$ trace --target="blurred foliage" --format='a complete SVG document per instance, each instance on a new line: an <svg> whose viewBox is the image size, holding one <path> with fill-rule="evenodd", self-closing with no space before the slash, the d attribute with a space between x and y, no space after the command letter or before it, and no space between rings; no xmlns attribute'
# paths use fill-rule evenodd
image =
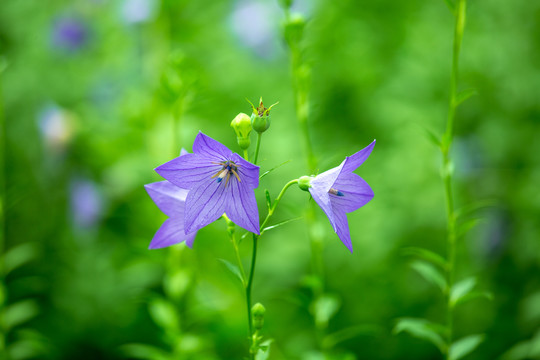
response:
<svg viewBox="0 0 540 360"><path fill-rule="evenodd" d="M284 17L277 1L111 0L3 0L0 5L0 74L3 164L2 195L3 236L2 333L10 358L69 359L242 359L248 344L242 287L219 259L235 262L223 220L199 231L192 250L181 245L168 249L147 251L150 238L165 218L145 193L142 185L159 179L152 169L177 155L182 147L189 149L199 129L239 152L230 122L240 112L251 112L245 98L279 101L261 146L261 173L283 164L263 178L257 195L262 213L266 188L273 199L286 181L306 174L296 121L288 55L281 25ZM426 267L430 253L402 255L406 248L421 248L444 255L445 213L438 154L427 133L442 134L447 108L453 20L444 1L396 0L343 1L295 0L292 11L303 13L304 59L310 66L311 105L309 125L321 172L377 138L377 147L358 173L373 187L375 199L348 217L355 251L351 256L325 221L316 229L324 237L327 293L332 294L310 308L309 283L310 251L304 221L292 221L266 234L260 244L253 299L266 305L264 337L273 339L268 359L439 359L437 346L391 331L397 320L409 319L401 325L433 339L429 326L414 319L427 318L442 322L444 301L426 280L437 282L437 265ZM466 281L453 290L457 305L463 297L489 288L494 300L462 303L456 310L456 358L476 347L474 359L539 359L540 181L540 65L540 3L535 1L470 0L461 58L459 91L474 87L479 93L458 107L454 152L457 206L491 199L491 204L461 219L466 231L458 246L457 279ZM300 216L308 200L303 192L289 191L270 225ZM325 338L317 342L311 315L329 327ZM239 242L242 257L249 258L249 241ZM485 334L485 340L469 337L465 334ZM288 28L290 38L298 29Z"/></svg>

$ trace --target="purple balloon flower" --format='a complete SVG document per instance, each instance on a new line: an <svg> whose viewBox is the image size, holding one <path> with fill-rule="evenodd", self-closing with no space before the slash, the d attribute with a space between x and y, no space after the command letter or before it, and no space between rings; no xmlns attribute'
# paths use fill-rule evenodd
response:
<svg viewBox="0 0 540 360"><path fill-rule="evenodd" d="M149 249L155 249L170 246L185 241L187 246L191 248L197 231L186 233L184 227L185 204L188 191L180 188L167 181L161 181L145 185L146 191L162 212L170 217L166 220L155 234L149 246Z"/></svg>
<svg viewBox="0 0 540 360"><path fill-rule="evenodd" d="M375 144L375 139L370 145L356 153L348 157L337 167L329 170L315 177L310 180L309 191L313 198L326 214L334 230L348 249L352 252L352 246L346 213L352 212L365 205L373 198L374 194L369 185L359 176L353 173L369 156Z"/></svg>
<svg viewBox="0 0 540 360"><path fill-rule="evenodd" d="M175 185L190 191L187 195L185 209L185 231L189 233L197 230L216 220L225 213L233 222L247 230L259 235L259 218L255 195L253 190L259 186L259 167L245 160L222 144L200 132L195 139L193 147L193 153L178 157L156 168L156 172Z"/></svg>

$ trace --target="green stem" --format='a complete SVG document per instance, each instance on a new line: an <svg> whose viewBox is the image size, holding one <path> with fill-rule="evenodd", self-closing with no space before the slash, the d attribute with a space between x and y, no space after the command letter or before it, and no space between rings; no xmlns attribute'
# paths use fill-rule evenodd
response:
<svg viewBox="0 0 540 360"><path fill-rule="evenodd" d="M245 149L243 150L244 158L246 161L249 161L248 153L247 149Z"/></svg>
<svg viewBox="0 0 540 360"><path fill-rule="evenodd" d="M453 45L452 68L450 83L450 92L448 113L446 131L444 135L443 144L441 148L443 156L443 180L445 196L447 219L447 254L448 260L446 271L447 284L446 299L446 310L448 337L447 339L448 345L444 354L446 359L450 359L450 355L449 350L453 340L453 308L450 297L450 292L455 280L456 242L456 235L455 231L456 223L452 185L452 163L450 155L450 151L453 138L453 129L456 111L457 85L459 65L459 58L465 22L466 0L458 0L456 5L455 20L455 27Z"/></svg>
<svg viewBox="0 0 540 360"><path fill-rule="evenodd" d="M255 353L252 351L253 347L253 328L251 311L252 295L251 295L255 269L256 262L257 250L258 241L264 232L264 228L272 216L277 206L281 200L285 193L288 188L293 185L298 183L298 178L290 181L284 186L275 200L272 206L270 207L267 215L260 227L260 235L253 234L253 244L252 251L251 266L248 281L246 287L246 300L248 319L249 336L251 344L250 349L250 359L254 359Z"/></svg>
<svg viewBox="0 0 540 360"><path fill-rule="evenodd" d="M260 147L261 140L262 136L262 133L257 133L256 150L255 149L254 162L252 163L256 164L257 163Z"/></svg>

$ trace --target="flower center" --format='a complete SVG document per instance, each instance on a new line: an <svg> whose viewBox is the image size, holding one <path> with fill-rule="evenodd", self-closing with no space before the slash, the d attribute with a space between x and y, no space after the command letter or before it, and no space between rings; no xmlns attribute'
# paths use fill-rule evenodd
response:
<svg viewBox="0 0 540 360"><path fill-rule="evenodd" d="M240 165L236 165L233 161L228 160L218 163L214 163L223 167L215 174L210 178L218 178L215 180L219 183L221 183L225 178L225 186L227 185L232 174L236 177L239 182L241 182L241 180L238 174L237 170Z"/></svg>
<svg viewBox="0 0 540 360"><path fill-rule="evenodd" d="M345 196L343 195L345 194L340 191L336 189L332 188L330 188L329 193L337 196Z"/></svg>

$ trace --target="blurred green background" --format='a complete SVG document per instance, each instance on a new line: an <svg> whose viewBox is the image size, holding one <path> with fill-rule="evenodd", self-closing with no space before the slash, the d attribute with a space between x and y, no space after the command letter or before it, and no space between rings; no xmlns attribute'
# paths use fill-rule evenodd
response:
<svg viewBox="0 0 540 360"><path fill-rule="evenodd" d="M258 192L260 213L264 215L264 188L275 197L285 182L306 174L300 131L296 122L287 48L282 37L283 12L276 1L117 0L2 0L0 7L0 69L3 163L2 204L4 225L3 330L5 359L117 359L141 357L156 359L242 359L247 349L243 288L218 259L235 260L223 220L198 232L193 250L181 245L150 252L146 247L165 217L146 194L142 185L161 179L152 169L178 155L181 146L189 150L199 129L238 152L230 121L262 95L268 104L279 101L272 113L272 126L263 138L260 159L262 172L291 159L263 179ZM415 245L445 254L445 209L438 151L425 135L425 127L442 134L446 118L454 19L442 0L295 1L292 9L308 18L303 45L312 76L310 130L321 172L377 139L375 150L358 172L372 187L376 197L366 206L349 215L354 254L347 252L320 211L318 230L324 239L326 289L339 300L340 307L328 323L327 333L350 329L323 355L318 348L309 308L310 247L304 220L295 221L270 232L261 240L253 297L267 306L264 336L274 339L269 359L440 359L436 347L406 334L391 334L397 317L421 317L444 322L444 302L438 291L411 269L402 249ZM480 93L459 107L454 151L456 206L489 199L495 204L479 212L480 223L458 243L457 279L477 275L480 289L493 292L493 301L482 299L461 306L456 313L456 338L472 333L486 333L486 341L466 359L540 359L540 112L540 1L470 0L462 52L459 89L474 87ZM288 191L273 221L302 216L310 198L302 191ZM251 244L246 240L239 245L247 266Z"/></svg>

